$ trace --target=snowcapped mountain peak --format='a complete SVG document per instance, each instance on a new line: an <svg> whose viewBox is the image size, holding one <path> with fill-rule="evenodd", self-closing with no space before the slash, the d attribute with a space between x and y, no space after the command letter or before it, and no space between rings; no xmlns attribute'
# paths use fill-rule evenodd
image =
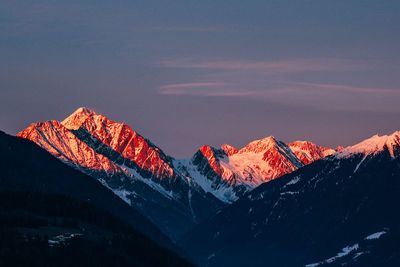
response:
<svg viewBox="0 0 400 267"><path fill-rule="evenodd" d="M93 115L97 114L92 110L86 107L81 107L77 109L73 114L83 114L88 115L95 114Z"/></svg>
<svg viewBox="0 0 400 267"><path fill-rule="evenodd" d="M288 145L300 160L301 161L306 165L311 163L317 160L333 154L337 151L328 147L322 147L308 141L295 141L295 142L288 144Z"/></svg>
<svg viewBox="0 0 400 267"><path fill-rule="evenodd" d="M254 143L263 144L276 144L277 140L276 140L275 136L269 136L258 140L256 140L250 143L250 144Z"/></svg>
<svg viewBox="0 0 400 267"><path fill-rule="evenodd" d="M54 120L42 122L32 124L28 127L16 135L20 137L32 140L40 146L48 151L55 156L69 165L77 167L78 166L88 170L99 171L104 171L112 174L121 173L121 169L110 161L110 160L102 155L97 153L85 143L75 136L72 132L59 122Z"/></svg>
<svg viewBox="0 0 400 267"><path fill-rule="evenodd" d="M297 149L291 148L286 144L272 136L253 141L240 150L232 146L225 144L218 148L206 145L201 147L191 159L176 160L166 154L149 140L139 134L126 124L115 122L87 108L81 107L61 122L55 121L34 124L17 135L33 141L64 162L96 178L127 202L137 207L152 216L147 210L149 203L153 203L158 207L164 207L166 201L173 207L179 207L176 212L189 216L185 220L194 221L203 216L203 211L197 203L208 203L212 210L223 203L231 203L250 190L261 184L293 171L324 156L321 151L325 151L323 147L318 147L309 142L295 142ZM157 218L162 221L164 215L160 213Z"/></svg>
<svg viewBox="0 0 400 267"><path fill-rule="evenodd" d="M341 151L336 154L337 157L349 157L353 155L360 154L364 154L365 156L370 155L376 154L385 150L386 149L388 150L392 158L399 156L400 150L400 131L396 131L390 135L385 135L381 136L377 134L353 146L346 147Z"/></svg>
<svg viewBox="0 0 400 267"><path fill-rule="evenodd" d="M167 155L159 148L133 130L127 124L115 122L86 108L79 108L62 122L54 121L48 121L33 124L16 135L31 140L65 163L97 179L125 201L140 210L156 223L167 233L175 238L184 228L205 217L211 212L223 205L223 202L205 193L201 186L173 166L173 158ZM221 149L203 147L204 152L217 160L213 154L226 156L226 153ZM172 221L180 222L172 225Z"/></svg>
<svg viewBox="0 0 400 267"><path fill-rule="evenodd" d="M343 150L345 148L343 146L339 146L334 149L338 152Z"/></svg>
<svg viewBox="0 0 400 267"><path fill-rule="evenodd" d="M76 130L80 128L80 127L89 116L93 116L97 115L94 111L89 109L85 107L80 107L74 112L60 123L69 129Z"/></svg>
<svg viewBox="0 0 400 267"><path fill-rule="evenodd" d="M221 149L223 149L228 155L229 156L230 156L234 154L238 153L239 150L236 148L227 144L223 144L221 147Z"/></svg>
<svg viewBox="0 0 400 267"><path fill-rule="evenodd" d="M268 137L250 142L250 143L240 150L239 149L239 153L245 153L250 152L257 153L264 152L269 149L275 146L277 146L280 141L277 141L274 136L270 136Z"/></svg>
<svg viewBox="0 0 400 267"><path fill-rule="evenodd" d="M127 125L123 123L114 122L103 115L97 114L92 110L85 108L79 108L61 123L64 127L71 131L85 142L90 143L98 149L112 150L122 156L122 160L127 160L139 166L140 170L148 172L155 177L160 178L167 178L175 179L176 175L172 168L172 164L164 152L149 141L134 131Z"/></svg>
<svg viewBox="0 0 400 267"><path fill-rule="evenodd" d="M186 168L192 172L192 177L206 177L207 183L200 184L207 184L209 188L214 188L214 193L218 191L231 187L234 192L223 196L222 200L226 202L230 202L249 190L261 184L291 172L303 166L332 154L337 151L327 147L318 146L311 142L305 141L297 141L291 144L287 144L278 140L273 135L265 138L253 141L239 150L227 144L222 145L220 149L205 145L198 150ZM197 169L200 175L193 175ZM205 188L206 192L213 191Z"/></svg>

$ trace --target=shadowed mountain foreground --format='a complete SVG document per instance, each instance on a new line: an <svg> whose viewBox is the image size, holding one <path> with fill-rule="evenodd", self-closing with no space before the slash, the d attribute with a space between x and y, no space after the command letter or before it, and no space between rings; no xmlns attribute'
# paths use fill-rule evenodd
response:
<svg viewBox="0 0 400 267"><path fill-rule="evenodd" d="M173 266L190 264L172 252L183 253L147 219L124 202L111 191L92 178L67 166L30 141L0 133L0 158L2 173L0 179L0 236L0 265L5 266L29 265L34 266L109 266L116 264L123 266L155 266L166 265Z"/></svg>

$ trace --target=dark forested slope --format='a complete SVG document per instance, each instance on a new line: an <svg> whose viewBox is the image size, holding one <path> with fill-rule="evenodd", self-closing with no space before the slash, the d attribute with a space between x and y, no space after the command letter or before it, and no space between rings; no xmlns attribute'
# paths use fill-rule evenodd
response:
<svg viewBox="0 0 400 267"><path fill-rule="evenodd" d="M0 131L0 195L2 199L0 206L3 226L2 230L2 248L19 248L13 251L8 251L9 255L13 255L18 259L22 260L20 253L24 253L19 246L23 243L28 249L27 253L33 253L30 249L35 247L32 242L40 242L36 244L45 245L45 250L39 251L45 255L47 250L52 250L56 255L60 256L66 248L72 249L71 253L81 244L86 243L87 253L83 258L91 254L109 259L109 254L100 252L110 250L111 255L117 256L119 252L124 255L121 262L133 263L128 257L124 262L125 253L132 253L130 257L142 257L153 260L148 262L150 266L159 259L183 264L187 263L171 252L162 247L166 247L178 253L178 251L168 238L163 235L154 225L96 180L66 165L32 142L23 138L13 137ZM80 243L76 246L69 246L61 248L49 247L48 240L51 234L67 234L53 228L60 224L68 228L79 229L79 238L72 238L73 242ZM89 234L88 239L82 231L86 224L91 229L100 228L99 232L111 232L105 235ZM127 245L123 252L107 248L108 244L117 244L111 241L115 239ZM21 227L33 229L35 225L40 228L45 226L47 221L47 228L38 231L25 229L21 232ZM39 238L30 239L23 236L28 233ZM109 225L119 225L118 227L106 230ZM12 243L4 244L7 240ZM22 239L27 242L19 243ZM24 225L25 220L28 224Z"/></svg>

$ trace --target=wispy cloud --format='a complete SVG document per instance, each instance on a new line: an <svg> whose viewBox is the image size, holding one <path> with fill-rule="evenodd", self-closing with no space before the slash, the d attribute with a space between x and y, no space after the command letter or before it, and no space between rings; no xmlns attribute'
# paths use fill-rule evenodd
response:
<svg viewBox="0 0 400 267"><path fill-rule="evenodd" d="M158 92L163 95L186 95L209 96L246 96L253 95L260 92L252 91L237 91L228 88L231 86L229 83L219 82L198 82L196 83L188 83L170 84L162 86L159 88Z"/></svg>
<svg viewBox="0 0 400 267"><path fill-rule="evenodd" d="M271 85L264 87L256 82L248 85L247 89L243 88L240 84L221 82L207 82L185 83L170 84L162 86L158 89L158 93L164 95L186 95L209 96L232 96L255 97L259 99L282 99L280 100L299 98L297 99L321 97L331 97L343 94L345 92L349 93L354 96L369 94L375 94L381 96L395 94L400 95L400 89L388 89L364 87L360 87L345 85L315 83L279 81Z"/></svg>
<svg viewBox="0 0 400 267"><path fill-rule="evenodd" d="M220 89L216 90L203 90L190 91L186 89L181 88L179 89L170 89L162 90L161 89L160 94L165 95L183 95L204 96L209 96L207 97L213 96L217 97L218 96L248 96L257 94L257 92L253 91L237 91Z"/></svg>
<svg viewBox="0 0 400 267"><path fill-rule="evenodd" d="M162 66L174 68L178 71L190 71L199 73L196 79L202 82L169 84L160 87L158 93L164 95L185 95L210 97L214 96L239 97L260 101L309 106L325 109L363 110L372 109L387 111L398 110L398 103L400 95L400 88L389 88L369 87L367 82L358 86L350 85L349 73L356 73L364 68L372 70L376 67L368 62L360 62L349 60L327 59L298 59L279 61L259 61L241 60L219 61L203 61L191 59L180 59L163 61ZM332 82L324 81L328 74L335 73L329 76L334 78ZM294 81L295 77L303 81Z"/></svg>
<svg viewBox="0 0 400 267"><path fill-rule="evenodd" d="M345 91L357 93L376 93L380 94L383 93L396 94L400 94L400 89L391 89L381 88L361 87L345 85L329 84L317 83L313 83L297 82L295 83L291 83L293 86L298 87L309 87L323 89L329 89L337 91L339 90L341 91Z"/></svg>
<svg viewBox="0 0 400 267"><path fill-rule="evenodd" d="M161 89L181 88L190 88L207 87L212 87L223 86L228 85L228 83L218 82L198 82L196 83L186 83L170 84L162 86Z"/></svg>
<svg viewBox="0 0 400 267"><path fill-rule="evenodd" d="M264 72L275 73L307 72L332 71L345 71L361 69L369 66L362 65L357 62L347 60L323 58L311 59L297 59L277 61L263 61L241 60L210 61L206 61L184 58L182 59L175 59L162 61L160 64L163 66L173 68L184 68L220 70L239 70Z"/></svg>

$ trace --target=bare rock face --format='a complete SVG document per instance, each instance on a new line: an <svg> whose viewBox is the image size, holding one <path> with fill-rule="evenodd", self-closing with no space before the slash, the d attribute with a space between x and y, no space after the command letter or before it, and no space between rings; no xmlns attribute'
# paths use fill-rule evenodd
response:
<svg viewBox="0 0 400 267"><path fill-rule="evenodd" d="M97 171L103 171L111 174L122 173L122 169L102 155L97 153L85 143L78 138L63 125L56 121L49 121L41 123L36 123L31 125L26 129L17 134L17 136L32 140L37 144L48 151L56 157L60 159L69 165L81 167Z"/></svg>
<svg viewBox="0 0 400 267"><path fill-rule="evenodd" d="M134 162L141 167L140 168L150 172L154 176L158 178L169 177L174 176L174 171L166 155L157 147L152 144L147 140L134 131L127 125L123 123L117 123L102 115L98 115L86 108L80 108L61 123L67 128L71 130L83 130L90 134L90 136L96 138L104 144L120 154L125 158Z"/></svg>
<svg viewBox="0 0 400 267"><path fill-rule="evenodd" d="M240 151L236 148L227 144L224 144L220 147L228 154L226 155L231 156L239 152Z"/></svg>

